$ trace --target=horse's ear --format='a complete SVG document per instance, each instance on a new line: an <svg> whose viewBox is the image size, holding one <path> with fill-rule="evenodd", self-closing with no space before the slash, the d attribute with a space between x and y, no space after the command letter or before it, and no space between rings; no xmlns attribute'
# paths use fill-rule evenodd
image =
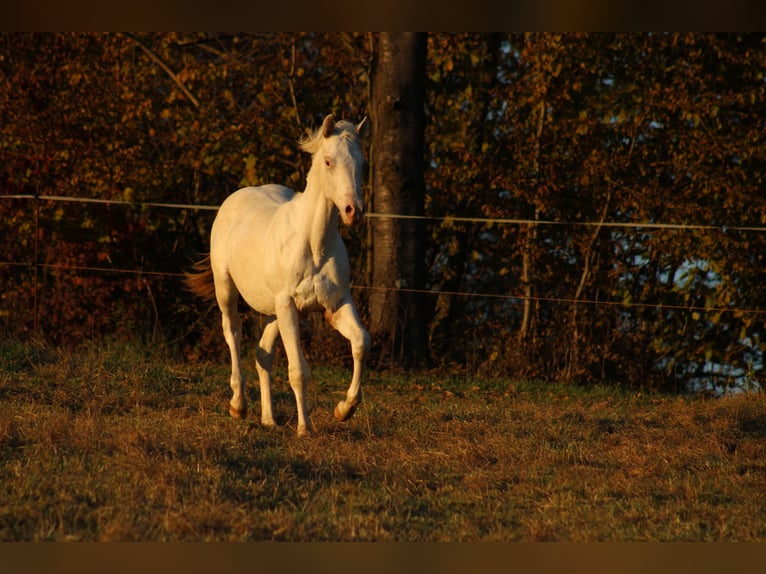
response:
<svg viewBox="0 0 766 574"><path fill-rule="evenodd" d="M369 123L368 118L366 115L356 127L358 133L360 138L364 138L369 130Z"/></svg>
<svg viewBox="0 0 766 574"><path fill-rule="evenodd" d="M332 135L335 127L335 122L333 114L328 114L325 118L322 125L321 130L323 137L327 138Z"/></svg>

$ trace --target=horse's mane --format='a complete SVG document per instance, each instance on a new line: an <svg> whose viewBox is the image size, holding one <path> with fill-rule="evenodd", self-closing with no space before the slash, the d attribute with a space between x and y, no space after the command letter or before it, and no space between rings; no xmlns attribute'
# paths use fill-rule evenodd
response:
<svg viewBox="0 0 766 574"><path fill-rule="evenodd" d="M314 154L320 147L323 136L321 127L316 130L305 135L298 142L300 149L309 153ZM333 135L337 135L354 141L359 145L361 142L360 137L355 125L347 120L341 120L336 123L333 131Z"/></svg>

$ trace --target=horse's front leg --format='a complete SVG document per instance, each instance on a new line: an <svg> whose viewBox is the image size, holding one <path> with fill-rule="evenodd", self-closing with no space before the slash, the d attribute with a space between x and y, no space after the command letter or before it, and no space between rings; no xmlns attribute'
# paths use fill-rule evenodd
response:
<svg viewBox="0 0 766 574"><path fill-rule="evenodd" d="M261 424L266 427L275 427L276 423L273 416L272 408L271 385L271 371L279 328L276 319L272 319L266 326L263 331L259 342L256 354L256 367L259 379L261 402Z"/></svg>
<svg viewBox="0 0 766 574"><path fill-rule="evenodd" d="M362 390L361 385L366 361L371 343L370 337L360 321L357 311L353 302L349 301L343 305L333 313L327 313L326 317L329 323L350 342L354 364L351 384L347 390L346 399L339 402L335 408L334 415L337 420L344 421L352 416L357 406L362 400Z"/></svg>
<svg viewBox="0 0 766 574"><path fill-rule="evenodd" d="M295 303L291 297L283 296L276 301L277 324L281 335L288 362L288 375L290 384L296 399L298 420L297 431L298 436L305 436L314 431L307 415L307 410L305 400L305 392L309 377L309 367L306 361L300 345L299 326L299 315Z"/></svg>

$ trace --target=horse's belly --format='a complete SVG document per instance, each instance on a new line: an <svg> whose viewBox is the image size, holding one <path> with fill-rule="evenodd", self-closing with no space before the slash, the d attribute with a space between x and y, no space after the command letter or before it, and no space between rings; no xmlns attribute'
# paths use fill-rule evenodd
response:
<svg viewBox="0 0 766 574"><path fill-rule="evenodd" d="M238 289L242 297L249 306L258 312L267 315L275 315L276 312L274 296L266 289L256 289L251 286L248 288L240 288L238 285Z"/></svg>

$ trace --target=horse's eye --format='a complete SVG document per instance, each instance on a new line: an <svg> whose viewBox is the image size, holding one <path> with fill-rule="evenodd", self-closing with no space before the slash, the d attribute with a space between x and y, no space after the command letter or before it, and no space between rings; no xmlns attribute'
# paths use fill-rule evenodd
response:
<svg viewBox="0 0 766 574"><path fill-rule="evenodd" d="M324 163L325 161L325 166L329 168L333 167L333 162L331 159L327 158L325 158Z"/></svg>

